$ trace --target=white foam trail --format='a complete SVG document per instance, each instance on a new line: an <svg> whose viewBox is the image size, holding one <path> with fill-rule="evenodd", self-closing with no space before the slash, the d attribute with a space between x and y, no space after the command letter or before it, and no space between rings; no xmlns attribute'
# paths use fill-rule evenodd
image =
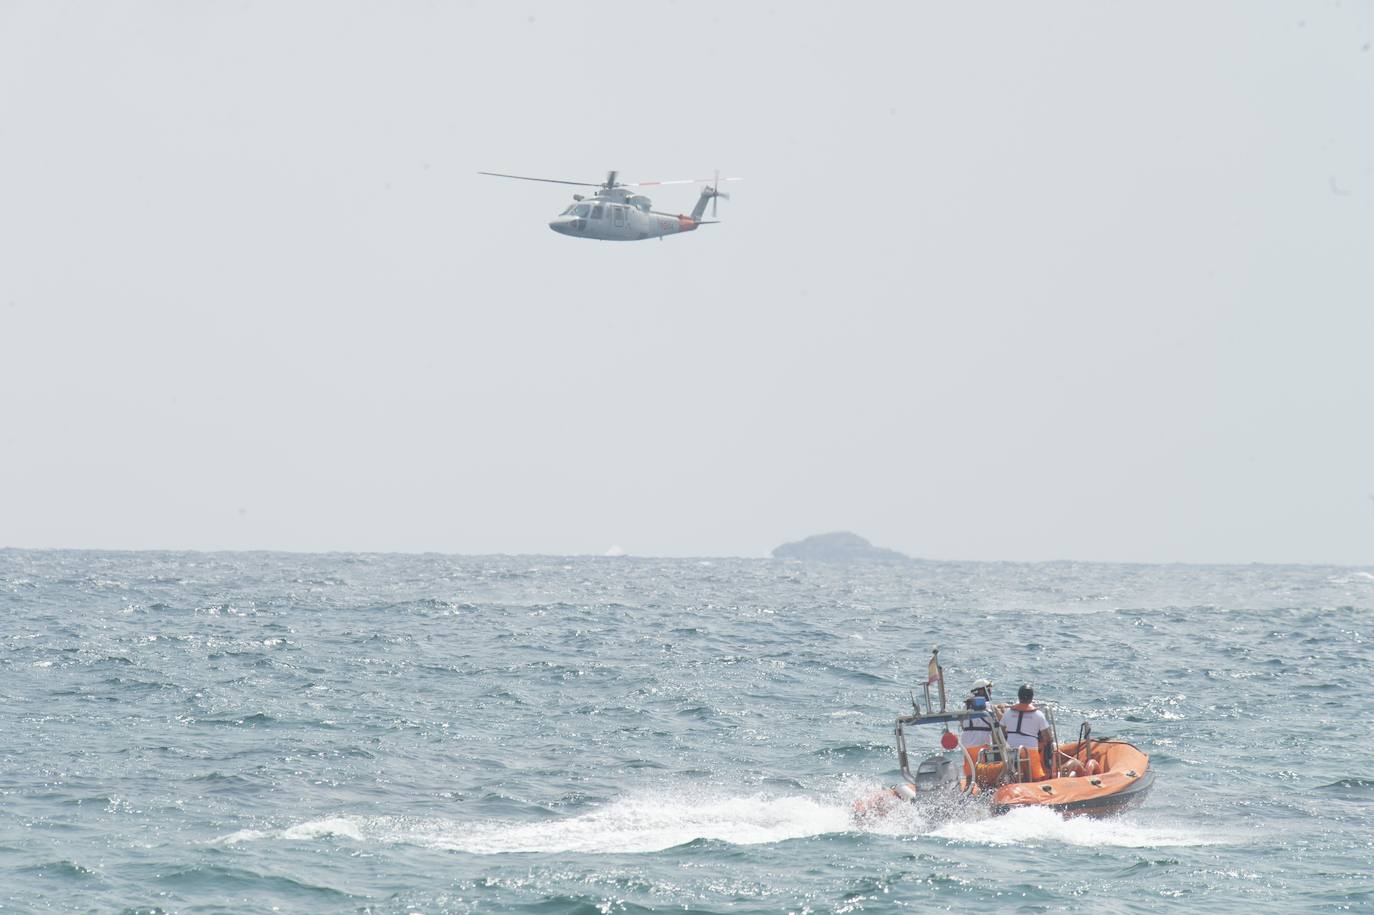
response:
<svg viewBox="0 0 1374 915"><path fill-rule="evenodd" d="M478 854L532 853L642 853L659 851L703 839L739 845L762 844L854 829L847 805L828 805L806 798L765 796L693 798L676 793L624 798L590 813L539 822L418 820L393 817L335 817L307 822L280 831L242 830L217 840L220 845L267 839L302 840L333 837L413 845Z"/></svg>
<svg viewBox="0 0 1374 915"><path fill-rule="evenodd" d="M1049 809L1024 809L1011 811L1001 816L944 824L929 835L958 842L998 846L1041 844L1055 842L1081 846L1143 848L1193 846L1227 844L1235 840L1203 835L1186 829L1141 823L1129 817L1098 819L1079 817L1064 818Z"/></svg>
<svg viewBox="0 0 1374 915"><path fill-rule="evenodd" d="M1065 818L1048 809L1024 809L993 817L981 803L919 806L900 802L885 813L855 822L847 797L871 797L873 786L848 784L831 803L805 797L743 796L702 796L679 791L625 797L588 813L537 822L493 820L462 821L400 817L329 817L275 830L244 829L216 840L217 845L266 840L305 841L330 838L412 845L475 854L549 853L652 853L702 839L738 845L763 844L813 836L858 831L882 835L938 838L957 843L995 846L1061 844L1096 847L1147 848L1234 844L1244 839L1204 834L1187 828L1142 821L1131 815L1107 819Z"/></svg>
<svg viewBox="0 0 1374 915"><path fill-rule="evenodd" d="M455 824L410 839L435 847L481 854L532 852L637 853L658 851L701 839L740 845L761 844L852 829L847 808L827 806L805 798L774 798L758 796L693 800L670 794L622 799L591 813L539 823L492 823Z"/></svg>

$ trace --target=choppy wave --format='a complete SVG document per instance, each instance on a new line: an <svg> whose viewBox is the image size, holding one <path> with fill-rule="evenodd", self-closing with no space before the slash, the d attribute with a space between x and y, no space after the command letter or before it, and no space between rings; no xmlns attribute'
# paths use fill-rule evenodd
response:
<svg viewBox="0 0 1374 915"><path fill-rule="evenodd" d="M1317 786L1316 790L1355 797L1374 796L1374 778L1347 777L1339 779L1329 783Z"/></svg>
<svg viewBox="0 0 1374 915"><path fill-rule="evenodd" d="M10 767L0 822L0 895L39 909L237 909L435 911L836 911L1006 908L1009 886L1019 906L1058 910L1107 896L1123 908L1149 910L1163 900L1220 900L1263 911L1365 903L1374 837L1365 751L1350 711L1374 706L1371 574L1366 569L926 563L860 568L765 561L347 555L42 553L0 549L0 707ZM1142 807L1101 822L1032 809L994 818L976 801L900 806L856 820L851 807L896 780L892 717L909 709L932 644L939 644L953 696L984 675L1009 692L1025 680L1057 704L1061 737L1089 718L1097 734L1130 739L1151 754L1158 781ZM913 762L939 748L938 733L908 734Z"/></svg>

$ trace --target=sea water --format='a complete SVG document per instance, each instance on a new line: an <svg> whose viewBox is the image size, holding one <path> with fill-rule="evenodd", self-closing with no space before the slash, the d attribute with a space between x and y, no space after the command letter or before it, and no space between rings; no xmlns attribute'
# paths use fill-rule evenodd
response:
<svg viewBox="0 0 1374 915"><path fill-rule="evenodd" d="M1341 911L1374 909L1373 573L1333 567L966 563L807 564L774 560L66 552L0 551L0 911L625 912L1160 911ZM1097 735L1127 738L1149 753L1158 778L1144 805L1109 820L1063 819L1043 809L990 817L985 809L901 810L857 824L850 805L896 779L892 720L906 710L937 644L953 694L986 675L1003 701L1024 681L1057 707L1061 733L1089 718ZM912 735L913 757L937 750L938 733Z"/></svg>

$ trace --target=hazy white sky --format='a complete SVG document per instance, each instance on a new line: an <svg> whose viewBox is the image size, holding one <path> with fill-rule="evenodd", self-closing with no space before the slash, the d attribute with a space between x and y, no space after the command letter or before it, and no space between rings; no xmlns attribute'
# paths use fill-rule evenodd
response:
<svg viewBox="0 0 1374 915"><path fill-rule="evenodd" d="M411 3L5 3L0 18L0 546L447 551L761 555L783 540L842 527L914 555L938 558L1374 562L1374 3L1061 4ZM564 238L545 227L573 189L479 177L480 169L598 181L610 167L628 180L742 174L718 226L663 241L616 244ZM693 189L662 188L656 208L690 210Z"/></svg>

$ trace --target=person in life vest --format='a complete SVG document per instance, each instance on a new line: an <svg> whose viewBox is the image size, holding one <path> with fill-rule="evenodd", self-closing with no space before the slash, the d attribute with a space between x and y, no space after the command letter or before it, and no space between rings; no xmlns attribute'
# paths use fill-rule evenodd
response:
<svg viewBox="0 0 1374 915"><path fill-rule="evenodd" d="M983 678L974 682L964 703L966 709L988 710L989 714L982 718L965 719L960 722L962 746L969 749L991 744L990 733L996 719L996 714L991 702L992 681Z"/></svg>
<svg viewBox="0 0 1374 915"><path fill-rule="evenodd" d="M1018 702L1003 713L1000 723L1005 734L1008 746L1015 751L1024 746L1039 757L1040 765L1032 767L1043 773L1048 770L1053 751L1053 735L1045 715L1032 704L1034 693L1030 684L1020 686L1018 693Z"/></svg>

